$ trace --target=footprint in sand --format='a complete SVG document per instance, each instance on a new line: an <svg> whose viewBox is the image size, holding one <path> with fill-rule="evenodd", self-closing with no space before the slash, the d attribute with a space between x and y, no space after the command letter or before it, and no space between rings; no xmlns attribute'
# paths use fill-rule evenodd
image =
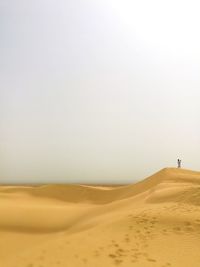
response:
<svg viewBox="0 0 200 267"><path fill-rule="evenodd" d="M123 249L120 248L116 250L116 254L121 257L124 256L125 256L126 251Z"/></svg>
<svg viewBox="0 0 200 267"><path fill-rule="evenodd" d="M117 259L114 261L116 265L119 265L124 261L122 260Z"/></svg>
<svg viewBox="0 0 200 267"><path fill-rule="evenodd" d="M150 262L156 262L156 260L151 258L147 258L146 260Z"/></svg>
<svg viewBox="0 0 200 267"><path fill-rule="evenodd" d="M168 235L168 231L165 229L163 229L162 232L163 235Z"/></svg>
<svg viewBox="0 0 200 267"><path fill-rule="evenodd" d="M114 260L114 264L117 265L121 264L123 261L120 257L122 257L126 255L122 254L121 253L123 250L121 249L119 249L115 252L118 254L113 254L113 253L108 255L110 258ZM119 252L120 250L120 253Z"/></svg>
<svg viewBox="0 0 200 267"><path fill-rule="evenodd" d="M116 258L118 256L114 254L112 254L107 255L111 258Z"/></svg>
<svg viewBox="0 0 200 267"><path fill-rule="evenodd" d="M183 223L187 226L190 226L191 224L191 222L187 221L186 221Z"/></svg>
<svg viewBox="0 0 200 267"><path fill-rule="evenodd" d="M96 250L93 252L95 257L99 257L100 255L99 251L97 250Z"/></svg>
<svg viewBox="0 0 200 267"><path fill-rule="evenodd" d="M198 219L196 220L195 221L198 226L200 226L200 219Z"/></svg>
<svg viewBox="0 0 200 267"><path fill-rule="evenodd" d="M85 258L83 258L82 261L86 264L88 260Z"/></svg>
<svg viewBox="0 0 200 267"><path fill-rule="evenodd" d="M167 263L161 266L162 267L167 267L171 266L171 263L167 262Z"/></svg>
<svg viewBox="0 0 200 267"><path fill-rule="evenodd" d="M37 258L41 261L43 261L45 259L44 255L42 255Z"/></svg>
<svg viewBox="0 0 200 267"><path fill-rule="evenodd" d="M173 229L176 233L181 231L181 228L179 227L173 227Z"/></svg>
<svg viewBox="0 0 200 267"><path fill-rule="evenodd" d="M117 249L118 252L123 252L121 253L125 252L125 250L121 248Z"/></svg>
<svg viewBox="0 0 200 267"><path fill-rule="evenodd" d="M123 240L125 240L125 242L129 243L130 242L130 238L127 237Z"/></svg>

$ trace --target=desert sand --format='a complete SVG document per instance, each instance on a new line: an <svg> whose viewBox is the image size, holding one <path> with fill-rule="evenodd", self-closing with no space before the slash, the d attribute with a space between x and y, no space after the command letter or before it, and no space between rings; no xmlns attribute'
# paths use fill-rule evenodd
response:
<svg viewBox="0 0 200 267"><path fill-rule="evenodd" d="M176 266L185 267L200 267L200 173L188 170L171 168L166 168L136 184L116 187L109 187L78 185L54 185L32 186L0 186L0 267L107 267L111 266L164 267Z"/></svg>

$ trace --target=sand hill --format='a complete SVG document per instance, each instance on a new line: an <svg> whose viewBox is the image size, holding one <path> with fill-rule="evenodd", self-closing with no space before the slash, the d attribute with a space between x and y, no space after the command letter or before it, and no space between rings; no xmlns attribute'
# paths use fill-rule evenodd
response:
<svg viewBox="0 0 200 267"><path fill-rule="evenodd" d="M166 267L172 266L189 267L200 267L200 172L171 168L166 168L136 184L111 188L81 185L54 185L32 186L0 186L0 267L105 267L109 266Z"/></svg>

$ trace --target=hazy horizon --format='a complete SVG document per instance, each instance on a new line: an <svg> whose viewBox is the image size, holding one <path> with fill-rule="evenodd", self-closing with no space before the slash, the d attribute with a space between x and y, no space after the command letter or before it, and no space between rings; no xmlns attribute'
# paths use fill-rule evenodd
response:
<svg viewBox="0 0 200 267"><path fill-rule="evenodd" d="M198 33L200 22L198 1L146 1L115 0L80 1L30 0L26 1L0 0L0 55L1 59L0 68L0 183L46 183L50 182L93 183L124 183L138 181L165 167L176 167L178 158L182 158L182 166L187 169L200 170L200 107L199 103L200 95L200 37Z"/></svg>

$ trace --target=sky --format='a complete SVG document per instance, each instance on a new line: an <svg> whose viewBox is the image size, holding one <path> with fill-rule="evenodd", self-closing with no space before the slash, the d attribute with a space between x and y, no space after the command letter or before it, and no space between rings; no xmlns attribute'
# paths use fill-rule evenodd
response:
<svg viewBox="0 0 200 267"><path fill-rule="evenodd" d="M178 158L182 158L182 166L187 169L200 170L200 66L199 1L171 0L167 1L153 0L67 0L0 0L0 183L130 183L141 180L165 167L176 167Z"/></svg>

